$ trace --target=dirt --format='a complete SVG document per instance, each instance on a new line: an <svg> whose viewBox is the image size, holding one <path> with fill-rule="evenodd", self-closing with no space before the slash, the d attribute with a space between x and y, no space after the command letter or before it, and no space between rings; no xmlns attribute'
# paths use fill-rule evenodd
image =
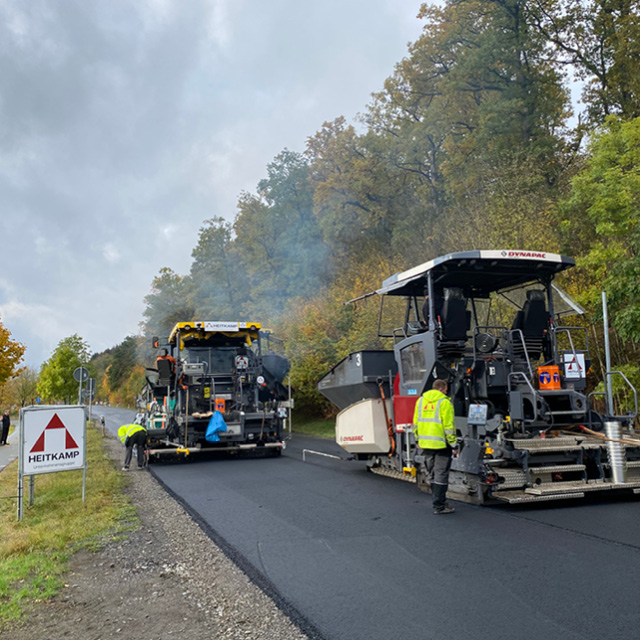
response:
<svg viewBox="0 0 640 640"><path fill-rule="evenodd" d="M0 640L103 640L115 638L125 640L162 640L179 636L195 640L251 638L287 640L301 640L307 637L292 622L206 535L177 502L166 493L148 471L128 471L127 495L137 509L141 525L118 540L106 541L98 552L83 550L72 556L64 587L53 600L30 605L19 621L6 624L0 631ZM107 437L105 443L116 465L122 464L123 448L113 437Z"/></svg>

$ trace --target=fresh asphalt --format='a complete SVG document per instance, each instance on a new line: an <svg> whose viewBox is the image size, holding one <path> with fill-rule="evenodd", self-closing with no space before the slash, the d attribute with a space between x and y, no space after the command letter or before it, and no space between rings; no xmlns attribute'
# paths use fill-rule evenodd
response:
<svg viewBox="0 0 640 640"><path fill-rule="evenodd" d="M499 640L560 638L564 640L636 638L640 620L634 598L640 574L640 521L637 498L594 497L587 503L580 501L537 507L479 507L457 503L455 515L433 516L429 498L412 485L369 474L362 463L336 460L309 454L302 462L302 448L344 455L332 441L294 436L280 458L192 458L189 462L152 464L152 472L185 506L225 551L311 635L329 640L384 639L403 636L437 640L486 639ZM133 417L132 412L98 407L93 415L103 413L110 432Z"/></svg>

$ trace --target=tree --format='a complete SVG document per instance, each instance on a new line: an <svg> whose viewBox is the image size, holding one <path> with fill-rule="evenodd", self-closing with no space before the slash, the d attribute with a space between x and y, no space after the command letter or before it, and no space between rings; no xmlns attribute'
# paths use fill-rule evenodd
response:
<svg viewBox="0 0 640 640"><path fill-rule="evenodd" d="M143 312L145 333L149 336L168 336L175 323L193 319L196 307L193 303L192 280L187 276L179 276L167 267L161 269L158 276L153 280L151 291L144 299L146 307Z"/></svg>
<svg viewBox="0 0 640 640"><path fill-rule="evenodd" d="M256 194L243 193L238 204L238 214L234 223L235 240L234 245L245 266L249 281L250 295L244 306L245 315L255 318L257 314L263 320L272 319L281 313L288 298L294 296L307 296L316 289L326 263L326 250L313 211L313 191L308 179L309 169L305 156L285 149L267 167L268 176L259 182Z"/></svg>
<svg viewBox="0 0 640 640"><path fill-rule="evenodd" d="M426 22L423 34L409 49L409 56L398 64L392 77L386 81L384 91L376 95L365 120L379 139L382 153L386 147L388 174L398 183L398 175L404 174L403 194L410 193L412 201L387 209L403 211L392 220L394 255L406 254L414 264L418 257L460 249L469 240L487 245L492 241L485 232L509 223L509 197L504 188L516 185L521 226L532 229L544 225L544 216L557 197L556 184L564 166L563 124L568 113L568 97L558 65L548 57L548 41L527 22L527 3L522 0L456 0L441 6L423 6L420 15ZM533 167L535 178L529 179Z"/></svg>
<svg viewBox="0 0 640 640"><path fill-rule="evenodd" d="M110 365L107 371L107 377L110 390L113 391L121 387L132 371L137 364L137 339L133 336L128 336L122 343L116 346L113 352Z"/></svg>
<svg viewBox="0 0 640 640"><path fill-rule="evenodd" d="M556 50L556 56L562 63L575 69L577 77L584 82L583 98L591 122L601 123L608 115L617 114L626 119L640 117L640 73L637 62L640 55L640 2L633 0L535 0L527 3L528 20Z"/></svg>
<svg viewBox="0 0 640 640"><path fill-rule="evenodd" d="M313 196L314 214L327 245L331 248L331 256L335 272L346 269L350 261L360 261L364 255L389 250L392 237L394 220L393 209L394 201L399 195L394 189L393 175L385 174L384 157L376 153L365 144L365 139L357 135L353 126L348 126L344 118L340 117L332 122L326 122L316 134L308 139L306 154L310 161L309 176L314 189Z"/></svg>
<svg viewBox="0 0 640 640"><path fill-rule="evenodd" d="M79 335L75 334L61 340L50 358L42 366L37 387L38 394L50 401L62 401L69 403L78 396L79 383L73 378L73 373L76 368L87 365L89 358L89 346Z"/></svg>
<svg viewBox="0 0 640 640"><path fill-rule="evenodd" d="M385 347L377 334L379 305L375 299L368 303L344 305L347 301L377 288L380 283L380 274L390 274L391 267L384 257L378 257L376 261L372 255L370 262L352 265L350 271L339 274L331 286L324 289L313 299L292 301L278 328L278 334L284 338L286 354L291 363L291 384L295 391L296 406L301 412L309 414L316 412L332 413L333 408L317 393L316 386L319 379L333 366L350 353L364 349L379 349Z"/></svg>
<svg viewBox="0 0 640 640"><path fill-rule="evenodd" d="M11 339L11 332L0 322L0 386L8 381L15 373L23 357L26 347L22 344Z"/></svg>
<svg viewBox="0 0 640 640"><path fill-rule="evenodd" d="M242 304L249 298L249 287L244 265L239 252L233 241L233 226L221 217L215 217L204 222L199 233L198 243L192 253L193 260L190 275L193 285L196 315L213 319L230 319L239 317Z"/></svg>
<svg viewBox="0 0 640 640"><path fill-rule="evenodd" d="M21 407L35 403L37 392L37 387L39 376L38 372L34 369L29 367L22 368L11 382L12 391L16 402Z"/></svg>
<svg viewBox="0 0 640 640"><path fill-rule="evenodd" d="M580 262L580 268L587 271L590 285L582 294L582 302L592 309L598 310L601 287L605 288L608 294L613 325L623 340L640 341L640 210L638 206L640 199L640 117L627 122L611 116L589 141L587 166L573 179L571 195L562 205L563 220L562 227L568 243L578 236L592 238Z"/></svg>

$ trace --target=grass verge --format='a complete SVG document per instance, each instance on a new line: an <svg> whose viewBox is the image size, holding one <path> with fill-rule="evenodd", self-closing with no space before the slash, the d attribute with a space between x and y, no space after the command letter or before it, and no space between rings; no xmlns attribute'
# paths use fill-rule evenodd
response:
<svg viewBox="0 0 640 640"><path fill-rule="evenodd" d="M292 426L293 432L313 436L334 439L335 437L335 419L321 419L295 416L294 414Z"/></svg>
<svg viewBox="0 0 640 640"><path fill-rule="evenodd" d="M35 477L34 505L30 507L26 496L23 522L16 521L17 499L10 499L17 494L17 460L0 472L0 629L5 622L21 617L26 605L51 598L64 584L63 578L70 555L81 548L96 549L112 538L138 525L135 511L124 495L123 489L126 479L118 472L102 446L102 437L97 429L89 427L87 431L87 460L86 501L82 503L82 471L56 472ZM25 495L30 480L25 477Z"/></svg>

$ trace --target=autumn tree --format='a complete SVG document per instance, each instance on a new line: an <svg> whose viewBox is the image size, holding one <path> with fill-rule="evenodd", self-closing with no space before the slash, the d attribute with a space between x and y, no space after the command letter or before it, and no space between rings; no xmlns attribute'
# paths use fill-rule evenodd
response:
<svg viewBox="0 0 640 640"><path fill-rule="evenodd" d="M38 370L29 367L23 367L10 382L12 393L16 403L21 407L35 403L37 395L37 386L39 378Z"/></svg>
<svg viewBox="0 0 640 640"><path fill-rule="evenodd" d="M107 371L107 377L110 390L114 391L119 388L130 375L135 366L138 364L137 355L137 338L133 336L128 336L123 342L116 346L113 352L110 365Z"/></svg>
<svg viewBox="0 0 640 640"><path fill-rule="evenodd" d="M16 372L21 361L22 361L26 348L23 344L11 339L11 332L0 322L0 386L8 381Z"/></svg>

